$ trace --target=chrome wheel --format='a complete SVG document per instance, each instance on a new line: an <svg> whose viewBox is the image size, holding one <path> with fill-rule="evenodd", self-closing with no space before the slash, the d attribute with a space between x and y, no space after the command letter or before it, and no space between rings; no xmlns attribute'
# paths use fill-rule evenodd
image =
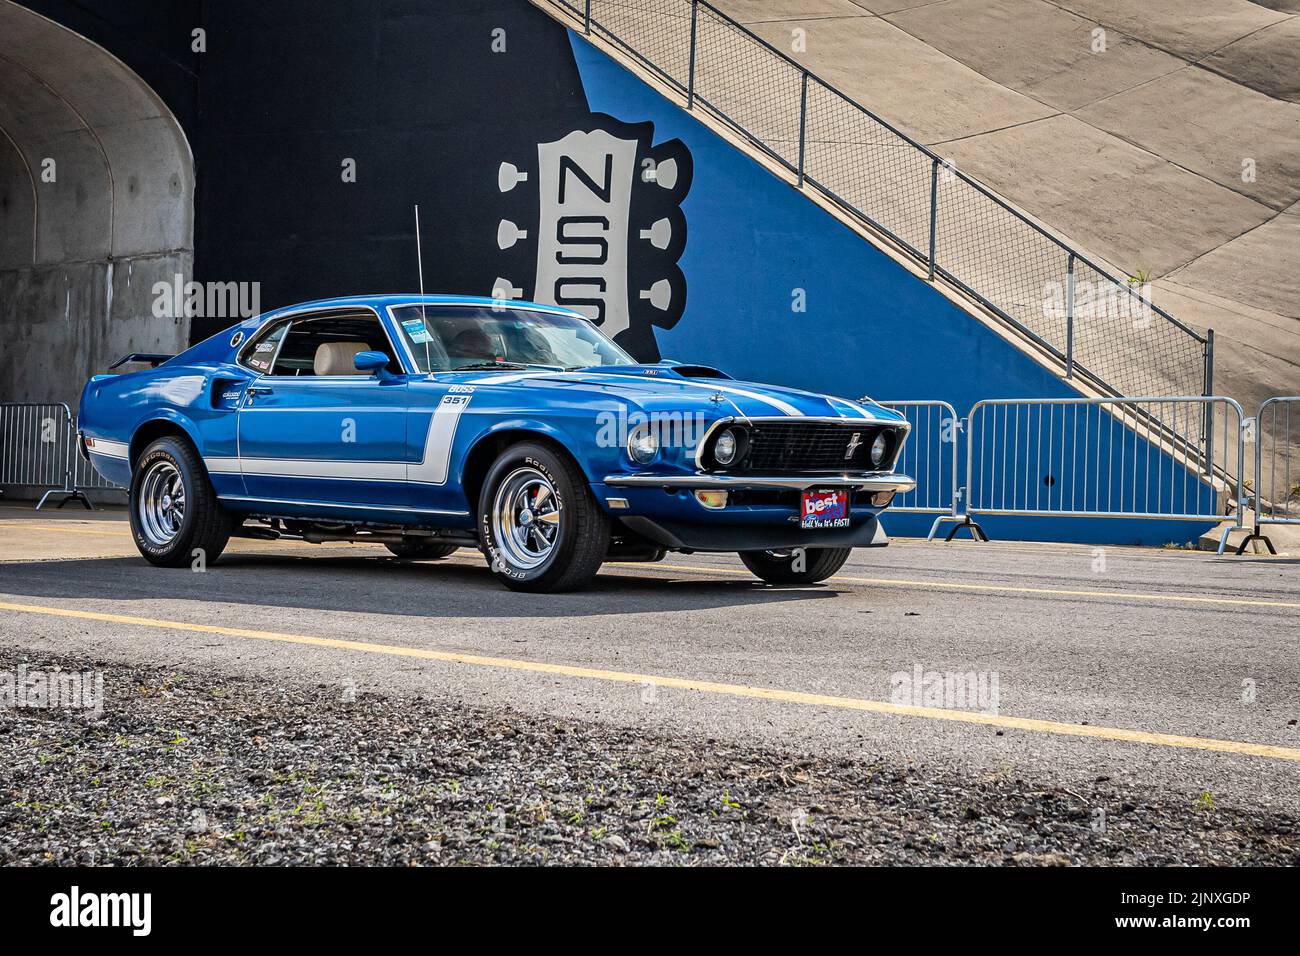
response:
<svg viewBox="0 0 1300 956"><path fill-rule="evenodd" d="M541 471L531 467L521 467L510 473L501 483L494 497L492 512L493 535L502 553L501 558L518 569L529 570L539 567L550 559L559 538L561 517L558 499L553 484Z"/></svg>
<svg viewBox="0 0 1300 956"><path fill-rule="evenodd" d="M140 482L137 504L137 513L141 530L149 542L157 546L165 546L181 531L185 512L185 492L183 479L177 467L169 460L159 460L151 464Z"/></svg>

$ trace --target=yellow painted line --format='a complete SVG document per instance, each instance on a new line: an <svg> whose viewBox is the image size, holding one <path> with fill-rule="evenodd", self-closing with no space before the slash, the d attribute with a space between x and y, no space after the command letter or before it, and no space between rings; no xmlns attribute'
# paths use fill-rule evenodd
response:
<svg viewBox="0 0 1300 956"><path fill-rule="evenodd" d="M727 696L908 717L915 717L1063 735L1253 756L1300 762L1300 749L1270 745L1097 726L897 704L889 702L770 688L478 655L358 641L61 608L0 602L0 610L169 630L184 631L511 670L631 684L651 683L657 686Z"/></svg>
<svg viewBox="0 0 1300 956"><path fill-rule="evenodd" d="M1300 609L1300 602L1288 602L1257 599L1243 599L1119 591L1062 589L920 580L858 577L836 575L826 580L831 582L983 592L991 593L1029 594L1101 598L1233 606L1249 606L1288 609ZM665 570L704 574L730 574L754 577L749 571L729 568L647 564L645 570Z"/></svg>

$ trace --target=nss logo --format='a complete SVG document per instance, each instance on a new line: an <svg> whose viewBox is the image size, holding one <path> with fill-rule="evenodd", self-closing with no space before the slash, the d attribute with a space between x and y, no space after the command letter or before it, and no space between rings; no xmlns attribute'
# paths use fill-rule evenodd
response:
<svg viewBox="0 0 1300 956"><path fill-rule="evenodd" d="M498 190L506 197L519 197L519 206L497 224L497 246L504 258L491 294L497 299L523 299L569 307L584 313L637 359L651 363L661 358L653 328L671 328L682 316L686 302L686 280L677 263L686 245L686 221L680 205L690 188L693 170L690 154L680 139L653 146L653 123L627 124L603 114L591 114L589 129L576 129L556 141L537 144L536 159L503 161L498 168Z"/></svg>

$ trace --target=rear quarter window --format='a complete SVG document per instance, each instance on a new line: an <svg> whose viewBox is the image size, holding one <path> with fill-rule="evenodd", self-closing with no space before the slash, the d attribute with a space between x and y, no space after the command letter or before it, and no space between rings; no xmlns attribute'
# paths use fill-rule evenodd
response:
<svg viewBox="0 0 1300 956"><path fill-rule="evenodd" d="M263 331L253 338L240 354L239 363L260 374L267 374L271 371L279 344L290 323L283 322Z"/></svg>

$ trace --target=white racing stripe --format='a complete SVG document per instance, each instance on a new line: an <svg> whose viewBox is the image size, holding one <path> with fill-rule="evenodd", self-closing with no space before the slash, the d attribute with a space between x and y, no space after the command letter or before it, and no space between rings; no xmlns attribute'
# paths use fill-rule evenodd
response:
<svg viewBox="0 0 1300 956"><path fill-rule="evenodd" d="M695 382L688 380L673 383L721 393L725 395L738 395L768 404L789 416L796 417L805 417L805 413L796 407L780 399L754 392L730 386L723 386L712 383Z"/></svg>
<svg viewBox="0 0 1300 956"><path fill-rule="evenodd" d="M532 378L555 376L569 374L553 371L536 371L510 374L504 374L498 373L486 378L472 380L469 384L477 385L508 384Z"/></svg>
<svg viewBox="0 0 1300 956"><path fill-rule="evenodd" d="M204 456L204 462L209 473L220 474L241 474L239 459L230 457L210 457Z"/></svg>
<svg viewBox="0 0 1300 956"><path fill-rule="evenodd" d="M402 461L374 461L310 459L204 457L205 464L211 473L271 477L340 480L383 481L442 485L446 482L455 434L462 414L472 398L472 392L451 392L444 395L431 416L422 460L418 463Z"/></svg>
<svg viewBox="0 0 1300 956"><path fill-rule="evenodd" d="M875 421L880 420L870 412L868 409L854 402L842 398L828 397L828 401L833 405L838 406L845 406L862 417L868 419Z"/></svg>
<svg viewBox="0 0 1300 956"><path fill-rule="evenodd" d="M87 450L92 454L115 459L127 459L129 452L129 444L97 438L89 438L88 441L94 443L89 445Z"/></svg>
<svg viewBox="0 0 1300 956"><path fill-rule="evenodd" d="M472 398L472 394L451 392L443 396L431 417L422 461L408 467L408 479L419 483L441 485L446 482L453 443L460 418Z"/></svg>
<svg viewBox="0 0 1300 956"><path fill-rule="evenodd" d="M644 381L669 381L674 385L694 387L724 394L741 396L770 405L787 415L795 417L804 417L805 413L796 407L780 399L739 388L711 383L696 382L681 378L665 380L647 376ZM577 381L596 375L604 374L599 372L585 372L567 373L539 371L513 374L494 375L487 378L473 380L472 384L495 385L509 384L528 379L539 378L552 378L564 381ZM615 381L601 384L615 385L620 383ZM615 373L614 378L629 378ZM634 377L632 381L640 381Z"/></svg>

